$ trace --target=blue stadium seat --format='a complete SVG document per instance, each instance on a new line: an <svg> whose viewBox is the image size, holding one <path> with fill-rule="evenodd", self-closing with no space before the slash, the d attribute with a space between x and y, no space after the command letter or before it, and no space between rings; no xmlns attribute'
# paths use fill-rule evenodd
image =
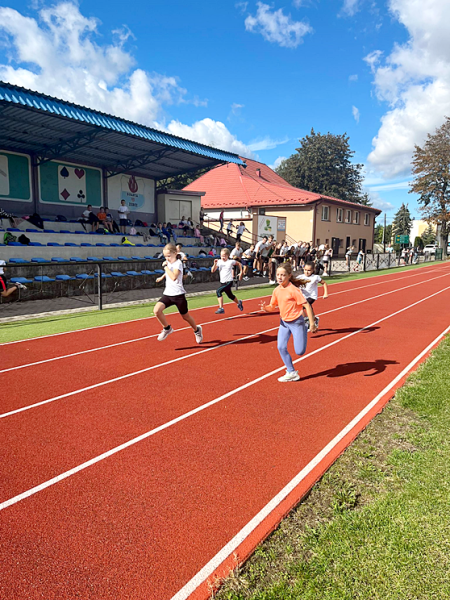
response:
<svg viewBox="0 0 450 600"><path fill-rule="evenodd" d="M72 243L65 243L64 246L71 247L78 247L78 244Z"/></svg>
<svg viewBox="0 0 450 600"><path fill-rule="evenodd" d="M25 264L30 262L22 258L10 258L8 262L16 264Z"/></svg>
<svg viewBox="0 0 450 600"><path fill-rule="evenodd" d="M131 259L138 260L142 260L142 257L140 256L131 256Z"/></svg>
<svg viewBox="0 0 450 600"><path fill-rule="evenodd" d="M87 260L90 261L102 261L103 259L98 257L92 256L87 257Z"/></svg>
<svg viewBox="0 0 450 600"><path fill-rule="evenodd" d="M69 230L60 230L60 233L68 234L72 234L73 232Z"/></svg>
<svg viewBox="0 0 450 600"><path fill-rule="evenodd" d="M58 247L62 246L61 245L61 244L54 242L51 242L47 243L47 246Z"/></svg>
<svg viewBox="0 0 450 600"><path fill-rule="evenodd" d="M110 278L113 276L110 274L106 273L102 273L102 278ZM95 273L94 276L96 278L98 278L98 273Z"/></svg>
<svg viewBox="0 0 450 600"><path fill-rule="evenodd" d="M32 259L31 257L31 262L42 263L48 263L52 262L50 260L39 257L33 257Z"/></svg>
<svg viewBox="0 0 450 600"><path fill-rule="evenodd" d="M154 271L146 270L142 270L141 273L145 275L153 275L155 272Z"/></svg>
<svg viewBox="0 0 450 600"><path fill-rule="evenodd" d="M45 245L39 242L30 242L29 246L38 246L43 247L41 246Z"/></svg>
<svg viewBox="0 0 450 600"><path fill-rule="evenodd" d="M75 280L75 277L72 277L68 275L64 274L60 275L56 275L56 280L59 281L64 281Z"/></svg>
<svg viewBox="0 0 450 600"><path fill-rule="evenodd" d="M20 232L22 231L18 228L7 228L7 231L12 232Z"/></svg>
<svg viewBox="0 0 450 600"><path fill-rule="evenodd" d="M98 247L107 247L107 244L103 243L96 243L95 246Z"/></svg>
<svg viewBox="0 0 450 600"><path fill-rule="evenodd" d="M92 244L88 243L81 243L80 246L83 247L92 247Z"/></svg>
<svg viewBox="0 0 450 600"><path fill-rule="evenodd" d="M60 257L52 257L51 260L53 262L66 262L67 260L67 259Z"/></svg>
<svg viewBox="0 0 450 600"><path fill-rule="evenodd" d="M126 274L132 276L140 276L141 274L141 273L134 270L129 270L131 271L127 271Z"/></svg>
<svg viewBox="0 0 450 600"><path fill-rule="evenodd" d="M122 244L112 243L111 242L110 247L120 247L121 245Z"/></svg>
<svg viewBox="0 0 450 600"><path fill-rule="evenodd" d="M8 246L22 246L24 245L18 242L14 241L15 242L10 242L9 241Z"/></svg>
<svg viewBox="0 0 450 600"><path fill-rule="evenodd" d="M83 258L79 257L71 257L69 260L73 262L83 262L84 260Z"/></svg>
<svg viewBox="0 0 450 600"><path fill-rule="evenodd" d="M45 229L45 233L57 233L55 230L49 229Z"/></svg>
<svg viewBox="0 0 450 600"><path fill-rule="evenodd" d="M122 274L124 273L118 272L111 272L111 275L115 277L125 277L126 275Z"/></svg>
<svg viewBox="0 0 450 600"><path fill-rule="evenodd" d="M114 261L117 259L111 256L103 256L103 260L110 261Z"/></svg>
<svg viewBox="0 0 450 600"><path fill-rule="evenodd" d="M117 258L119 259L117 260L128 261L130 260L130 257L122 256L118 256Z"/></svg>
<svg viewBox="0 0 450 600"><path fill-rule="evenodd" d="M34 233L41 233L42 231L43 230L31 229L27 229L24 231Z"/></svg>
<svg viewBox="0 0 450 600"><path fill-rule="evenodd" d="M154 272L158 274L163 274L166 272L160 269L155 269L155 271Z"/></svg>
<svg viewBox="0 0 450 600"><path fill-rule="evenodd" d="M136 247L145 247L144 244L135 244Z"/></svg>
<svg viewBox="0 0 450 600"><path fill-rule="evenodd" d="M19 282L20 283L24 284L28 283L32 283L33 281L32 279L28 279L24 277L13 277L9 280L13 283Z"/></svg>
<svg viewBox="0 0 450 600"><path fill-rule="evenodd" d="M76 277L78 279L86 280L89 279L94 279L94 277L95 276L84 273L82 274L77 274Z"/></svg>
<svg viewBox="0 0 450 600"><path fill-rule="evenodd" d="M56 280L47 276L37 276L33 278L35 279L34 280L38 282L52 282Z"/></svg>

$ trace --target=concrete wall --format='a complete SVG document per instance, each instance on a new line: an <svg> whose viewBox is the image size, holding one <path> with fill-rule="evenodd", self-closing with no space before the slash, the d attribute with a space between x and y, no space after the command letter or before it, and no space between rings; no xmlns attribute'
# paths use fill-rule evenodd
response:
<svg viewBox="0 0 450 600"><path fill-rule="evenodd" d="M282 240L286 237L292 238L296 241L304 241L308 242L312 240L313 222L313 210L309 207L304 207L294 206L290 208L279 209L275 208L266 209L265 212L268 216L278 216L286 219L286 232L278 232L277 239Z"/></svg>
<svg viewBox="0 0 450 600"><path fill-rule="evenodd" d="M170 222L173 224L178 224L182 217L191 218L194 224L198 224L200 220L201 195L192 195L181 192L178 194L173 192L169 193L164 192L157 194L157 207L158 221L162 223L165 222Z"/></svg>

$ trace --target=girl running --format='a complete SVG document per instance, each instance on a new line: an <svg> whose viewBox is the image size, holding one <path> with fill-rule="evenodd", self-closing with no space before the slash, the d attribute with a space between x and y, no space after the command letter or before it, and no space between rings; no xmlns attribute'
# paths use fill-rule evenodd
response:
<svg viewBox="0 0 450 600"><path fill-rule="evenodd" d="M163 295L154 307L154 314L163 327L162 331L158 337L158 341L162 341L173 332L173 328L168 324L164 314L164 310L169 307L175 305L184 320L187 321L194 331L196 341L199 345L203 340L202 327L196 325L195 321L188 312L188 306L183 285L183 265L175 246L172 244L168 244L163 248L163 253L165 260L162 265L165 271L163 275L155 280L159 282L165 279L166 283Z"/></svg>
<svg viewBox="0 0 450 600"><path fill-rule="evenodd" d="M231 290L233 283L233 267L236 265L239 269L239 280L242 280L242 268L241 263L230 259L230 252L227 248L221 249L221 259L215 259L211 271L213 274L219 268L220 283L222 283L216 292L218 299L219 307L215 314L223 314L225 311L223 307L223 293L225 293L232 301L236 303L240 311L243 311L243 304L241 300L238 300Z"/></svg>
<svg viewBox="0 0 450 600"><path fill-rule="evenodd" d="M293 278L291 264L287 262L279 266L276 274L278 286L273 292L270 304L266 305L262 302L260 306L264 312L273 312L277 306L280 312L280 326L278 332L278 350L286 367L286 374L277 380L281 382L299 381L300 377L293 365L292 359L287 349L289 340L292 334L294 341L294 347L296 354L300 356L306 352L307 334L302 311L305 310L312 324L311 331L316 332L312 310L299 288L307 283L308 280Z"/></svg>

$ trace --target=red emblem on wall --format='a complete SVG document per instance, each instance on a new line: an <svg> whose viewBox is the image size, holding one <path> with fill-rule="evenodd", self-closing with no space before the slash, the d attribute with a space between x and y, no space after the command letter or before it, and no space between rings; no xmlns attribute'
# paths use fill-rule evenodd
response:
<svg viewBox="0 0 450 600"><path fill-rule="evenodd" d="M138 191L138 185L134 176L132 176L129 178L128 185L130 192L135 193Z"/></svg>

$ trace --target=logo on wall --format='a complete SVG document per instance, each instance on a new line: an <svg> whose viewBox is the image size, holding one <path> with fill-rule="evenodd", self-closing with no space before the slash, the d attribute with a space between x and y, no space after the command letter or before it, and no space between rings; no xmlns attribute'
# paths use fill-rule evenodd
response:
<svg viewBox="0 0 450 600"><path fill-rule="evenodd" d="M86 186L86 174L85 170L81 168L58 165L58 181L59 199L65 202L85 204L87 203Z"/></svg>
<svg viewBox="0 0 450 600"><path fill-rule="evenodd" d="M4 196L8 196L10 194L9 177L8 157L4 155L0 155L0 195Z"/></svg>
<svg viewBox="0 0 450 600"><path fill-rule="evenodd" d="M120 200L124 200L130 208L143 208L145 201L145 181L141 178L135 178L135 176L124 176L121 177L121 196Z"/></svg>

